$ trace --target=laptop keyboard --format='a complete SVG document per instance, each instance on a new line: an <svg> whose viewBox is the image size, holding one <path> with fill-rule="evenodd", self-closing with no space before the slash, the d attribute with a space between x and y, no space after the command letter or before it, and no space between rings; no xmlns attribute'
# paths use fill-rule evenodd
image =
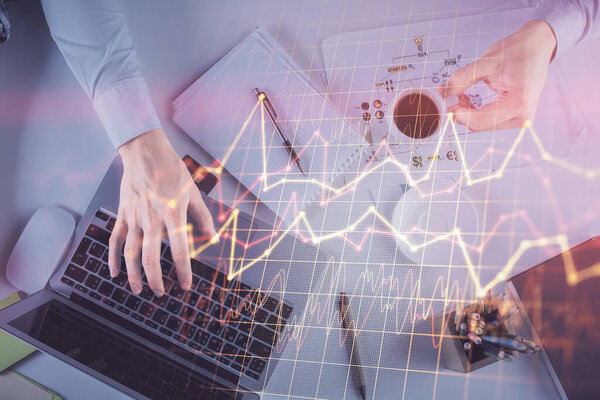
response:
<svg viewBox="0 0 600 400"><path fill-rule="evenodd" d="M191 290L185 292L178 284L169 246L163 243L161 251L161 266L166 294L158 298L149 287L144 276L144 284L140 295L134 295L129 288L123 256L120 275L111 279L108 266L108 244L110 235L115 223L115 218L103 210L98 210L90 223L61 279L66 284L107 308L127 317L188 350L210 357L224 367L258 381L266 367L273 348L293 310L292 306L245 284L237 280L228 281L223 273L199 261L192 259L193 282Z"/></svg>

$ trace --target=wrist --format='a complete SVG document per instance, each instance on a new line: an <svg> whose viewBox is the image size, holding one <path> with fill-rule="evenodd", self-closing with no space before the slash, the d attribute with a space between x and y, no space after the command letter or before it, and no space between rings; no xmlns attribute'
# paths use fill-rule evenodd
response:
<svg viewBox="0 0 600 400"><path fill-rule="evenodd" d="M123 161L124 167L127 168L133 164L137 165L150 166L162 164L165 162L172 162L180 159L171 145L163 130L159 128L145 132L119 147L118 151Z"/></svg>
<svg viewBox="0 0 600 400"><path fill-rule="evenodd" d="M548 61L551 62L555 55L557 47L557 40L553 29L545 20L533 20L528 22L521 28L532 42L532 44L536 50L548 57Z"/></svg>

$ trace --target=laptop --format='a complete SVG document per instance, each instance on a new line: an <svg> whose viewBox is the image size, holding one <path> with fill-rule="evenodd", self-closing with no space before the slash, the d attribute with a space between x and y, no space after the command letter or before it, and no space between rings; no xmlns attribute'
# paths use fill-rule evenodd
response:
<svg viewBox="0 0 600 400"><path fill-rule="evenodd" d="M589 267L600 263L600 237L594 237L510 279L507 285L509 293L525 311L525 326L544 350L541 355L562 399L600 399L600 386L598 382L600 366L600 275L598 270L574 285L568 285L565 264L565 257L572 257L577 273L586 274L591 271Z"/></svg>
<svg viewBox="0 0 600 400"><path fill-rule="evenodd" d="M208 247L192 260L193 281L191 290L185 291L178 285L168 242L162 242L161 265L166 294L158 299L148 287L145 277L142 291L138 296L131 293L123 263L120 275L111 279L108 270L108 241L115 222L122 168L121 159L116 157L75 230L72 246L46 288L7 308L0 311L0 328L20 339L62 360L135 398L144 399L256 399L270 377L289 338L298 313L303 313L309 293L310 282L327 260L325 255L315 247L293 235L273 235L273 226L242 212L238 213L236 242L232 244L232 232L227 231L218 244ZM202 194L218 229L232 210ZM196 165L197 153L184 158L189 169ZM227 280L232 253L234 262L235 279ZM268 248L271 253L250 267L245 267L248 261L260 258Z"/></svg>

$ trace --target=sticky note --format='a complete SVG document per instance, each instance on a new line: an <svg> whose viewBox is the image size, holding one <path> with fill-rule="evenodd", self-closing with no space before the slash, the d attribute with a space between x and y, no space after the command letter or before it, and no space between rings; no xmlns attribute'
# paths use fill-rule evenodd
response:
<svg viewBox="0 0 600 400"><path fill-rule="evenodd" d="M0 372L4 371L4 370L27 356L35 351L35 348L4 332L0 331ZM20 300L19 294L15 292L4 299L0 303L0 310Z"/></svg>

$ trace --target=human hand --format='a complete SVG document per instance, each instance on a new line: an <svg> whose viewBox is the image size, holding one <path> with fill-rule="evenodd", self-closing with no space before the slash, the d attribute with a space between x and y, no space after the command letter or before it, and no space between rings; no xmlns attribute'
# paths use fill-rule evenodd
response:
<svg viewBox="0 0 600 400"><path fill-rule="evenodd" d="M189 290L192 282L191 266L187 224L187 210L200 225L202 233L208 237L217 237L212 218L202 198L185 165L175 152L161 128L143 133L118 149L123 161L124 172L121 184L118 217L109 242L109 268L112 277L118 276L120 269L122 248L125 244L124 254L129 282L133 293L138 294L142 288L140 257L149 285L157 296L162 296L164 292L160 262L161 240L168 235L171 251L180 286L185 290Z"/></svg>
<svg viewBox="0 0 600 400"><path fill-rule="evenodd" d="M452 112L456 123L467 126L471 131L478 131L520 128L528 121L533 121L540 96L548 74L548 67L556 48L556 39L552 29L545 21L535 20L527 23L514 33L492 45L481 58L453 73L445 86L438 88L443 97L454 95L459 96L459 103L448 108L448 112ZM476 110L462 92L480 80L484 81L488 86L499 94L497 100Z"/></svg>

